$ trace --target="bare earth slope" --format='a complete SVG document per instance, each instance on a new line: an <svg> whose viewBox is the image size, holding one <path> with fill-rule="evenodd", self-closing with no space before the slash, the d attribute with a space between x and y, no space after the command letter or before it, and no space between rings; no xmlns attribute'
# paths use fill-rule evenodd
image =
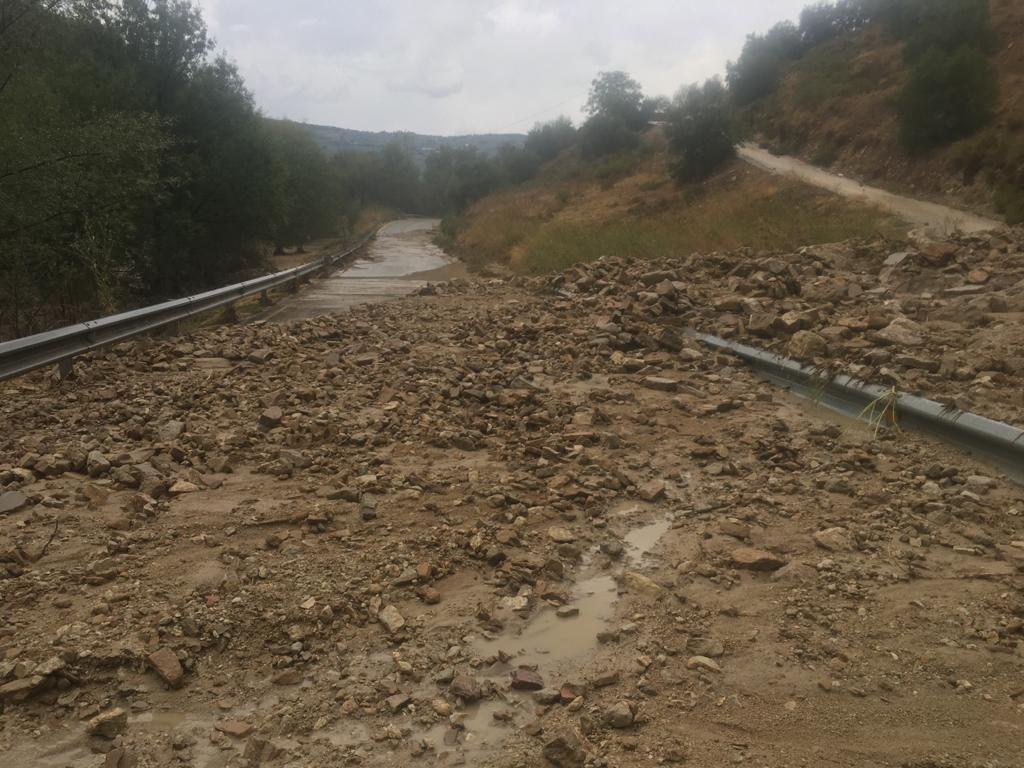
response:
<svg viewBox="0 0 1024 768"><path fill-rule="evenodd" d="M880 766L1011 767L1023 762L1024 491L955 451L910 435L874 437L773 391L730 360L693 347L656 319L612 307L621 288L578 283L572 299L553 294L546 285L494 280L451 284L419 296L281 327L263 324L206 330L184 339L130 343L78 363L79 379L50 390L42 375L3 385L0 399L0 753L10 766L485 766ZM680 280L653 273L622 286L623 296L645 285L665 302Z"/></svg>

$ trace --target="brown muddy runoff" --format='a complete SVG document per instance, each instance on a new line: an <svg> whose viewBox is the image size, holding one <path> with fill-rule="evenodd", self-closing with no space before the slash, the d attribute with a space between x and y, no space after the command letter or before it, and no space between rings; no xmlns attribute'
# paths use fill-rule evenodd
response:
<svg viewBox="0 0 1024 768"><path fill-rule="evenodd" d="M416 218L398 220L386 224L366 249L366 253L347 269L309 286L299 294L283 301L261 319L276 322L286 322L344 310L362 304L389 300L408 294L432 282L448 280L466 275L465 267L445 254L432 240L440 220Z"/></svg>

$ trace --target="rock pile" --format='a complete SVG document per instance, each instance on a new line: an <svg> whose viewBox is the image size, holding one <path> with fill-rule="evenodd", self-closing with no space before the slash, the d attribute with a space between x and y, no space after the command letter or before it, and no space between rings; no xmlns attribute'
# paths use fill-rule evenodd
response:
<svg viewBox="0 0 1024 768"><path fill-rule="evenodd" d="M1002 730L1021 716L1019 669L1024 653L1024 494L981 463L924 440L831 423L683 335L685 324L744 337L815 353L822 338L836 361L862 366L858 333L825 332L849 314L893 311L876 331L946 334L896 294L873 297L866 265L884 260L883 249L846 246L785 257L728 255L656 266L608 259L548 280L458 282L434 287L427 295L292 324L217 327L176 339L135 341L83 359L56 393L43 375L3 385L0 421L0 752L13 764L33 764L40 744L68 738L85 758L115 766L432 765L695 766L821 764L822 732L843 737L852 764L1013 765L1019 748ZM915 251L892 266L959 279L963 268L992 270L986 284L1016 307L1007 246L962 240L941 267ZM973 396L1012 380L1005 370L989 380L942 379ZM933 293L926 308L979 298ZM660 520L661 539L640 542L636 531ZM858 277L841 292L825 284L847 273ZM783 316L818 308L813 323Z"/></svg>

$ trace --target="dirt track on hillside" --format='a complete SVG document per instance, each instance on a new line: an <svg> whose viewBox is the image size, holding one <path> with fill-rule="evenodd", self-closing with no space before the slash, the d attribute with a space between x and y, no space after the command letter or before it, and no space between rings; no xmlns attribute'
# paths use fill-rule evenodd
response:
<svg viewBox="0 0 1024 768"><path fill-rule="evenodd" d="M737 149L739 156L750 164L770 172L787 175L842 196L871 204L898 215L933 237L945 237L958 231L968 234L1003 229L1005 224L964 211L946 206L899 195L832 173L793 157L775 155L754 145L744 144Z"/></svg>
<svg viewBox="0 0 1024 768"><path fill-rule="evenodd" d="M537 766L747 765L1008 767L1022 764L1024 629L1024 492L954 450L908 434L875 436L775 391L734 363L681 339L667 320L687 289L681 275L655 271L561 297L545 280L457 283L394 302L289 324L218 328L177 340L132 342L78 362L78 379L52 387L42 374L2 386L0 447L0 753L17 766ZM655 297L661 321L628 310L637 284Z"/></svg>

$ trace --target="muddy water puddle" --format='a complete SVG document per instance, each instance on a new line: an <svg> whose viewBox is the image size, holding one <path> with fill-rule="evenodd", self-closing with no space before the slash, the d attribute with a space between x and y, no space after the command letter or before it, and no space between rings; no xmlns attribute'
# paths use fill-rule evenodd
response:
<svg viewBox="0 0 1024 768"><path fill-rule="evenodd" d="M575 665L584 660L599 646L598 635L612 627L618 595L615 573L597 570L597 547L586 555L583 565L584 578L576 583L571 601L560 611L547 606L533 614L520 629L494 638L478 638L473 644L474 653L485 658L497 657L501 651L514 655L508 664L499 662L479 671L482 676L504 682L514 668L520 666L536 667L549 687L556 686L570 676ZM512 691L505 700L486 701L417 736L428 741L439 756L454 752L470 760L467 764L477 765L490 751L497 750L514 728L523 724L532 708L531 694ZM657 545L671 526L671 518L665 517L634 529L623 538L625 556L619 570L638 567Z"/></svg>
<svg viewBox="0 0 1024 768"><path fill-rule="evenodd" d="M150 710L129 718L129 726L134 733L145 732L157 738L188 736L189 748L192 760L191 764L196 768L224 768L229 762L232 752L223 750L209 740L214 728L214 718L178 711Z"/></svg>
<svg viewBox="0 0 1024 768"><path fill-rule="evenodd" d="M545 608L535 613L516 635L479 639L473 647L483 657L498 655L499 651L514 652L516 665L538 666L552 673L563 672L569 662L584 657L598 647L598 634L607 629L614 616L618 587L614 574L604 571L593 572L597 551L596 547L585 558L583 565L584 578L576 584L571 602L566 606L570 611ZM651 552L671 526L671 520L666 517L634 529L623 538L627 566L639 566L646 555Z"/></svg>
<svg viewBox="0 0 1024 768"><path fill-rule="evenodd" d="M514 702L499 701L487 701L452 716L448 721L439 723L419 736L430 744L437 756L443 759L453 754L481 756L498 750L511 731L523 717L523 713L515 713ZM478 762L464 763L472 766Z"/></svg>

